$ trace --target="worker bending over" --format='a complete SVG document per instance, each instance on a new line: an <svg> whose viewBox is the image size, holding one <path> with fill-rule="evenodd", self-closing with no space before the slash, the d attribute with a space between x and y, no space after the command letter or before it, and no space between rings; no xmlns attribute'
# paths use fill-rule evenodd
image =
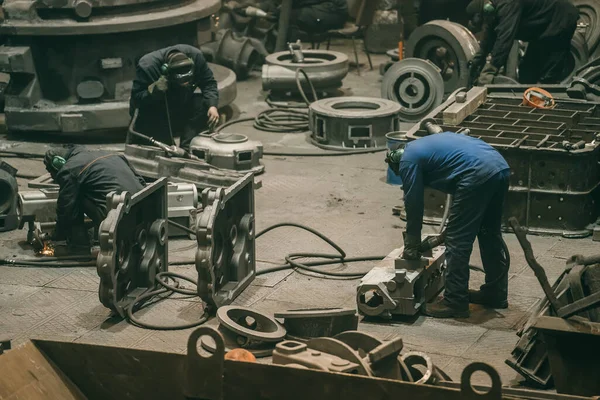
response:
<svg viewBox="0 0 600 400"><path fill-rule="evenodd" d="M181 136L181 147L187 150L192 139L199 133L216 125L219 119L219 114L217 109L219 98L217 83L200 50L192 46L180 44L155 51L145 55L139 60L132 88L130 103L130 114L133 118L135 110L140 110L134 127L136 131L168 145L174 145L174 136ZM129 135L127 143L149 144L142 139ZM194 92L197 87L201 89L201 94L195 95Z"/></svg>
<svg viewBox="0 0 600 400"><path fill-rule="evenodd" d="M44 163L48 172L59 186L59 191L57 203L57 214L55 230L48 239L55 240L66 240L71 249L89 250L90 242L84 222L84 214L91 219L96 230L107 215L106 198L109 193L114 191L118 192L127 191L133 195L145 186L144 180L134 169L123 155L101 151L91 151L80 145L69 148L55 148L47 151L44 158Z"/></svg>
<svg viewBox="0 0 600 400"><path fill-rule="evenodd" d="M478 80L479 85L491 84L500 69L506 65L510 50L515 40L528 42L526 53L519 67L519 82L526 84L544 83L549 84L558 83L566 77L570 55L570 44L576 29L579 14L577 8L568 0L472 0L467 7L467 12L471 17L471 23L476 28L483 26L483 34L480 46L480 51L473 60L473 67L481 71ZM491 61L486 63L486 57L491 52Z"/></svg>
<svg viewBox="0 0 600 400"><path fill-rule="evenodd" d="M419 250L424 209L424 188L429 187L454 196L445 233L446 259L447 263L444 298L425 305L425 314L441 318L465 318L469 316L469 302L496 308L506 308L508 279L506 254L504 254L501 230L501 221L504 199L508 189L510 172L509 167L501 155L493 148L482 140L455 133L445 132L424 137L408 143L404 150L397 150L389 154L386 160L402 179L407 222L403 258L412 260L421 258ZM478 237L485 275L485 284L477 291L468 291L469 273L469 261L474 241Z"/></svg>

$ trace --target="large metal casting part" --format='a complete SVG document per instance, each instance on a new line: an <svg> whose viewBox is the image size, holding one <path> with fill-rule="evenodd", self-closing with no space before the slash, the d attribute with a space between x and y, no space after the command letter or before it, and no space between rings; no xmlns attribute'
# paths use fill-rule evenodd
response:
<svg viewBox="0 0 600 400"><path fill-rule="evenodd" d="M433 298L443 289L445 282L444 275L445 265L445 247L439 246L432 250L431 254L425 256L418 260L405 260L401 258L403 247L393 251L382 261L364 276L357 288L357 308L362 315L390 318L394 315L415 315L423 305Z"/></svg>
<svg viewBox="0 0 600 400"><path fill-rule="evenodd" d="M325 90L338 88L342 85L342 81L348 73L348 58L345 54L337 52L322 50L303 50L304 58L304 62L299 63L293 62L293 56L287 51L274 53L266 57L262 70L262 86L264 91L285 92L297 92L296 70L301 69L305 71L316 90ZM301 85L305 91L311 90L305 79L301 79Z"/></svg>
<svg viewBox="0 0 600 400"><path fill-rule="evenodd" d="M39 222L42 228L49 229L55 225L56 215L56 208L58 196L58 184L55 188L51 188L28 191L23 191L18 193L17 207L17 212L19 224L19 228L23 228L26 223L33 222ZM192 227L191 219L192 211L196 210L198 205L198 192L197 188L194 184L186 183L168 183L168 218L173 221L186 227ZM169 232L169 237L187 236L188 233L180 229L174 227L170 227Z"/></svg>
<svg viewBox="0 0 600 400"><path fill-rule="evenodd" d="M226 67L232 69L240 80L246 79L251 71L262 61L262 57L249 38L243 37L237 38L230 29L221 29L216 33L215 41L202 45L201 49L205 57L210 61Z"/></svg>
<svg viewBox="0 0 600 400"><path fill-rule="evenodd" d="M600 104L584 101L556 99L556 106L552 109L536 109L521 105L523 93L496 96L493 91L479 105L468 102L461 105L451 97L426 117L431 118L446 131L455 132L467 129L472 136L482 139L500 152L511 168L510 185L504 212L505 219L513 215L531 233L562 235L566 237L584 237L589 235L598 215L595 194L600 182L600 172L597 167L597 161L600 154L600 143L597 138L600 127ZM425 195L425 222L438 224L444 212L446 195L427 188ZM408 140L415 140L429 134L417 125L407 133ZM463 116L463 121L456 124L444 123L448 116ZM450 108L458 111L449 113ZM481 89L475 88L469 94Z"/></svg>
<svg viewBox="0 0 600 400"><path fill-rule="evenodd" d="M189 159L171 157L167 157L163 151L156 147L137 145L125 145L125 156L132 165L143 177L153 180L162 177L168 177L170 181L195 184L199 191L209 188L221 187L225 188L235 184L239 180L245 177L246 172L215 168L206 162Z"/></svg>
<svg viewBox="0 0 600 400"><path fill-rule="evenodd" d="M18 185L16 178L17 169L16 169L4 161L0 161L0 232L3 232L17 229L18 225L17 201L18 191Z"/></svg>
<svg viewBox="0 0 600 400"><path fill-rule="evenodd" d="M400 127L400 114L401 106L393 101L379 98L361 97L337 97L314 101L309 108L309 126L312 133L310 138L318 144L328 146L334 146L342 150L349 150L357 148L376 147L382 147L386 145L385 134L392 131L398 131Z"/></svg>
<svg viewBox="0 0 600 400"><path fill-rule="evenodd" d="M107 199L108 214L99 227L100 252L97 259L97 271L100 278L99 297L102 304L125 318L127 309L138 292L155 287L155 275L168 270L168 235L167 204L168 200L167 178L161 178L133 195L127 192L108 194Z"/></svg>
<svg viewBox="0 0 600 400"><path fill-rule="evenodd" d="M356 330L358 327L358 316L355 309L333 308L318 308L314 309L305 309L289 310L275 313L275 318L283 319L283 324L287 331L288 338L296 340L306 340L307 338L322 337L330 337L346 331Z"/></svg>
<svg viewBox="0 0 600 400"><path fill-rule="evenodd" d="M589 50L590 55L595 58L598 47L600 43L600 3L595 0L572 0L572 2L577 8L579 12L579 22L587 25L585 32L585 41Z"/></svg>
<svg viewBox="0 0 600 400"><path fill-rule="evenodd" d="M264 172L265 167L260 162L263 152L263 146L261 142L253 140L249 140L248 136L236 133L219 133L212 135L201 135L194 138L190 144L190 152L195 156L218 168L240 171L250 171L256 174Z"/></svg>
<svg viewBox="0 0 600 400"><path fill-rule="evenodd" d="M80 343L43 340L29 341L0 355L0 374L11 385L5 385L9 399L30 390L35 393L44 393L50 385L56 398L67 400L97 400L121 398L125 392L131 400L174 399L243 400L248 399L279 400L292 398L318 400L329 400L333 397L348 400L381 399L508 400L514 398L548 400L592 400L594 397L582 397L516 388L503 387L498 372L487 364L476 362L464 368L459 382L441 381L435 385L423 385L410 382L329 372L303 368L226 359L224 340L216 329L203 325L191 333L187 342L187 350L184 354ZM216 343L216 351L211 357L199 353L199 343L208 336ZM491 386L472 385L472 377L480 371L490 378ZM153 368L138 368L142 364Z"/></svg>
<svg viewBox="0 0 600 400"><path fill-rule="evenodd" d="M445 92L449 93L461 87L468 87L470 82L470 72L469 63L479 50L479 45L476 39L468 29L459 24L442 20L437 20L426 23L414 30L405 45L405 57L410 58L417 58L429 60L439 68L444 82Z"/></svg>
<svg viewBox="0 0 600 400"><path fill-rule="evenodd" d="M196 267L198 274L198 294L202 300L211 306L220 307L230 304L255 278L256 270L256 262L254 232L254 218L255 212L253 175L249 174L228 188L205 189L202 193L202 208L196 216L196 227L198 248L196 255Z"/></svg>
<svg viewBox="0 0 600 400"><path fill-rule="evenodd" d="M401 106L400 115L401 120L411 122L419 120L441 104L444 96L444 82L440 73L441 71L437 66L428 60L423 60L415 58L406 58L392 65L387 71L383 77L381 87L381 97L398 102Z"/></svg>
<svg viewBox="0 0 600 400"><path fill-rule="evenodd" d="M129 98L137 61L146 53L172 45L175 37L177 42L196 46L210 40L210 16L219 9L220 2L216 0L194 0L174 5L165 0L145 1L119 0L110 2L81 0L60 2L49 0L43 2L7 0L3 5L5 18L0 24L0 33L5 39L5 45L0 48L0 71L12 75L6 91L6 124L10 131L79 132L127 127L129 120ZM231 101L231 94L224 94L225 101ZM73 8L74 12L62 8Z"/></svg>

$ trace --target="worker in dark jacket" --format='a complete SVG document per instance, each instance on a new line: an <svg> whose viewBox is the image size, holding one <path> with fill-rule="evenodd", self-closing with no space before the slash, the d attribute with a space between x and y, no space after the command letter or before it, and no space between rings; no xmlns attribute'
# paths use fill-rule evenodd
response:
<svg viewBox="0 0 600 400"><path fill-rule="evenodd" d="M505 160L496 150L482 140L450 132L427 136L409 143L405 148L391 153L386 160L398 173L402 179L407 222L403 258L412 260L421 258L419 250L424 209L424 188L429 187L454 196L445 233L446 257L447 265L444 298L426 305L424 310L427 315L442 318L461 318L469 316L469 302L486 305L495 308L507 308L507 259L504 253L501 231L501 219L504 199L508 189L510 170ZM485 284L477 291L468 292L469 261L474 241L478 237L485 274Z"/></svg>
<svg viewBox="0 0 600 400"><path fill-rule="evenodd" d="M55 148L47 151L44 160L45 167L60 188L57 203L57 214L55 231L51 236L52 240L67 240L70 246L89 248L90 243L84 223L84 215L88 215L97 229L107 215L106 198L109 193L114 191L118 192L127 191L133 194L142 189L145 185L144 179L138 174L122 154L88 150L82 146L76 146L71 148Z"/></svg>
<svg viewBox="0 0 600 400"><path fill-rule="evenodd" d="M474 27L483 25L483 33L480 52L473 61L473 67L481 70L477 84L483 85L491 83L500 69L505 66L514 40L521 40L529 43L526 53L519 67L519 81L524 84L547 83L545 84L558 83L567 76L567 64L570 54L570 43L576 29L579 14L577 8L568 0L472 0L467 7L467 13L472 16L471 20ZM491 61L486 63L486 57L491 52Z"/></svg>
<svg viewBox="0 0 600 400"><path fill-rule="evenodd" d="M133 118L135 110L139 108L139 114L134 128L138 132L169 145L174 145L174 136L181 136L181 147L187 150L192 139L199 133L206 130L208 126L215 126L219 119L218 106L219 98L217 83L200 50L192 46L179 44L155 51L143 56L138 63L130 100L130 113ZM129 135L128 143L149 144L142 139ZM195 95L194 92L197 87L201 89L202 95Z"/></svg>

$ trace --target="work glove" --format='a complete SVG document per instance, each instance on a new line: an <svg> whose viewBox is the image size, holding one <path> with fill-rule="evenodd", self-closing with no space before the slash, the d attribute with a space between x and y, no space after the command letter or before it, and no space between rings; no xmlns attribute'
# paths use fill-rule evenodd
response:
<svg viewBox="0 0 600 400"><path fill-rule="evenodd" d="M385 161L396 175L399 175L399 167L400 161L404 151L403 149L397 149L389 152L386 155Z"/></svg>
<svg viewBox="0 0 600 400"><path fill-rule="evenodd" d="M404 250L402 256L403 259L408 260L419 260L421 257L421 253L420 248L421 242L420 237L418 237L407 234L404 231Z"/></svg>
<svg viewBox="0 0 600 400"><path fill-rule="evenodd" d="M166 76L161 76L158 80L153 83L148 87L148 91L150 94L161 93L165 93L168 89L168 80Z"/></svg>
<svg viewBox="0 0 600 400"><path fill-rule="evenodd" d="M487 63L482 70L477 81L477 85L480 86L489 85L487 84L492 84L495 77L498 73L499 70L495 66L490 63Z"/></svg>

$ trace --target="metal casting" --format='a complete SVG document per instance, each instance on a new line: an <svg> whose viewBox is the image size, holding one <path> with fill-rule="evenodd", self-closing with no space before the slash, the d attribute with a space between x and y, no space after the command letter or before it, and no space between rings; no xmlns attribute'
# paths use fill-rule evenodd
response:
<svg viewBox="0 0 600 400"><path fill-rule="evenodd" d="M568 68L569 72L566 78L562 81L563 85L569 83L576 71L589 62L590 54L586 40L585 34L578 29L575 33L571 41L571 50L568 61Z"/></svg>
<svg viewBox="0 0 600 400"><path fill-rule="evenodd" d="M219 307L229 304L254 280L256 272L256 266L254 232L254 191L253 174L248 174L228 188L205 189L202 193L202 207L196 216L196 226L198 249L196 255L196 267L198 274L198 294L203 301L212 306Z"/></svg>
<svg viewBox="0 0 600 400"><path fill-rule="evenodd" d="M3 3L4 18L0 24L0 33L5 39L5 45L0 48L0 71L12 75L5 94L6 125L9 131L29 131L80 133L88 131L125 128L129 122L129 98L137 62L144 54L173 44L173 38L177 38L177 42L196 46L210 40L210 16L219 9L220 2L216 0L200 0L171 4L165 0L78 0L58 1L8 0ZM223 93L222 106L232 101L231 93ZM226 87L219 92L235 92L235 88ZM227 84L235 86L235 77Z"/></svg>
<svg viewBox="0 0 600 400"><path fill-rule="evenodd" d="M262 57L254 46L252 41L248 38L244 37L236 37L231 29L220 29L217 33L214 41L201 46L201 50L208 61L227 67L234 71L238 79L242 80L247 78L250 72L262 61Z"/></svg>
<svg viewBox="0 0 600 400"><path fill-rule="evenodd" d="M326 90L338 88L342 85L342 81L348 73L348 58L345 54L337 52L322 50L303 50L304 58L304 62L294 62L292 54L288 51L274 53L266 57L262 70L262 86L264 91L281 92L292 92L296 93L298 90L296 80L296 70L301 69L305 71L316 90ZM300 83L305 91L310 91L310 86L303 78Z"/></svg>
<svg viewBox="0 0 600 400"><path fill-rule="evenodd" d="M357 330L358 324L358 316L354 309L334 308L318 308L316 309L306 309L290 310L275 313L275 318L284 319L283 323L289 335L298 338L331 337L345 331Z"/></svg>
<svg viewBox="0 0 600 400"><path fill-rule="evenodd" d="M361 371L359 363L349 361L335 355L309 349L306 343L288 340L277 344L273 353L273 364L278 365L285 365L297 368L313 369L324 371L353 374L357 374Z"/></svg>
<svg viewBox="0 0 600 400"><path fill-rule="evenodd" d="M419 120L432 111L435 107L439 106L442 102L444 94L444 82L440 73L440 69L428 60L423 60L415 58L406 58L392 65L387 71L383 77L381 87L381 97L398 102L401 106L400 111L400 116L401 120L411 122Z"/></svg>
<svg viewBox="0 0 600 400"><path fill-rule="evenodd" d="M319 100L311 104L309 110L309 124L311 132L311 139L317 143L326 146L334 146L341 150L370 147L382 147L386 145L386 133L400 130L400 114L401 106L393 101L379 98L361 97L338 97Z"/></svg>
<svg viewBox="0 0 600 400"><path fill-rule="evenodd" d="M17 169L4 161L0 161L0 232L4 232L13 230L17 228L19 224L18 219L17 206L18 186L16 178Z"/></svg>
<svg viewBox="0 0 600 400"><path fill-rule="evenodd" d="M433 298L443 289L445 282L444 276L445 264L445 247L439 246L432 250L430 254L426 254L419 260L405 260L401 258L403 247L395 250L363 277L357 289L357 302L358 310L362 315L390 318L394 315L415 315L423 305Z"/></svg>
<svg viewBox="0 0 600 400"><path fill-rule="evenodd" d="M451 98L427 116L433 118L446 131L456 132L467 128L472 136L480 138L498 150L506 160L511 168L510 187L504 210L505 219L514 215L521 226L534 233L561 235L568 237L582 237L590 234L598 213L594 198L594 192L600 183L600 172L597 167L597 160L600 154L600 142L597 137L600 130L600 104L583 101L556 99L556 106L552 109L536 109L521 105L523 93L497 95L493 86L488 88L488 99L457 125L446 125L442 124L444 112L456 102ZM434 223L439 222L445 207L445 194L427 189L425 195L425 221ZM414 140L427 135L418 125L407 133L408 140Z"/></svg>
<svg viewBox="0 0 600 400"><path fill-rule="evenodd" d="M125 145L125 155L127 159L140 175L148 179L156 179L162 177L168 177L170 181L195 184L199 191L209 188L221 187L226 188L233 185L245 176L245 173L231 170L220 169L204 162L190 159L167 157L161 149L155 147L140 145Z"/></svg>
<svg viewBox="0 0 600 400"><path fill-rule="evenodd" d="M416 352L412 351L402 355L401 359L410 373L410 374L416 384L424 384L435 385L442 381L451 381L450 377L444 372L436 366L433 363L431 359L427 354L420 352Z"/></svg>
<svg viewBox="0 0 600 400"><path fill-rule="evenodd" d="M572 2L577 8L579 12L579 24L586 24L585 35L585 41L591 55L596 55L595 53L600 43L600 3L594 0L573 0Z"/></svg>
<svg viewBox="0 0 600 400"><path fill-rule="evenodd" d="M127 192L117 193L113 192L107 196L107 215L99 228L100 252L97 259L97 271L100 278L99 297L102 304L125 318L127 309L140 291L155 288L155 274L168 270L168 237L167 207L168 197L167 178L161 178L133 195Z"/></svg>
<svg viewBox="0 0 600 400"><path fill-rule="evenodd" d="M263 172L265 167L260 162L263 151L263 146L261 142L253 140L249 140L246 135L234 133L219 133L212 135L201 135L194 138L190 144L190 152L195 156L218 168L239 171L250 171L259 174Z"/></svg>
<svg viewBox="0 0 600 400"><path fill-rule="evenodd" d="M405 57L410 58L417 58L429 60L439 68L444 82L445 92L449 93L461 87L468 87L470 82L470 70L469 63L479 50L479 45L476 39L468 29L459 24L443 20L435 20L422 25L414 30L405 45Z"/></svg>

